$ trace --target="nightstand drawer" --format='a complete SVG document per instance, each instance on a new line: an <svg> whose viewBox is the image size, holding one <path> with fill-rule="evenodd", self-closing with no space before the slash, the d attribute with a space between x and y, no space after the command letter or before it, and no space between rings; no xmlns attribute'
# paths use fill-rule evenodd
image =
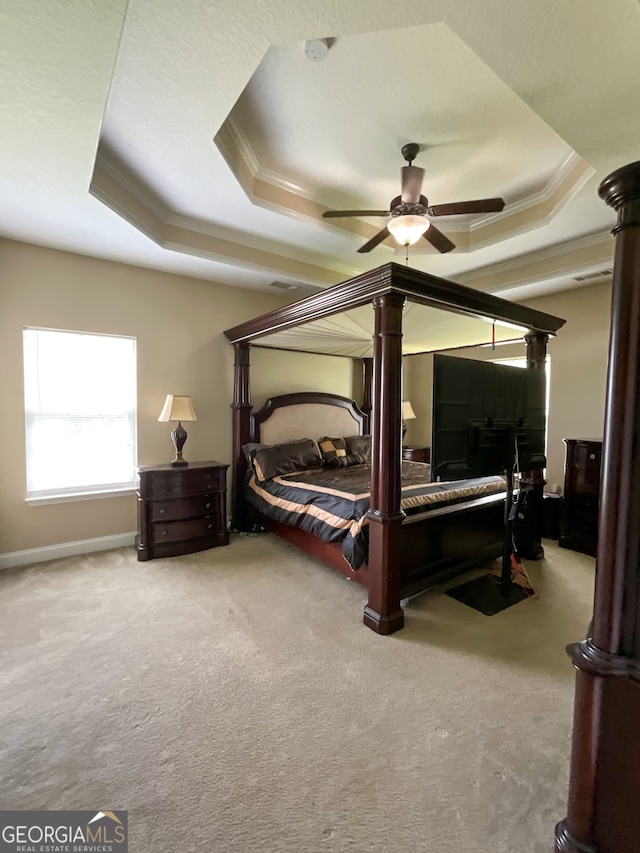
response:
<svg viewBox="0 0 640 853"><path fill-rule="evenodd" d="M173 521L165 523L156 523L152 525L152 543L157 544L164 542L176 542L188 539L193 539L216 535L218 524L217 516L207 516L202 518Z"/></svg>
<svg viewBox="0 0 640 853"><path fill-rule="evenodd" d="M156 500L180 498L190 494L200 494L205 491L222 490L226 489L226 470L184 469L178 469L173 471L161 472L152 478L141 479L141 496L147 499Z"/></svg>
<svg viewBox="0 0 640 853"><path fill-rule="evenodd" d="M425 463L429 463L430 459L430 447L420 446L402 446L402 460Z"/></svg>
<svg viewBox="0 0 640 853"><path fill-rule="evenodd" d="M153 501L150 505L150 516L152 522L199 517L211 514L216 508L215 495L205 494L185 498L181 500Z"/></svg>

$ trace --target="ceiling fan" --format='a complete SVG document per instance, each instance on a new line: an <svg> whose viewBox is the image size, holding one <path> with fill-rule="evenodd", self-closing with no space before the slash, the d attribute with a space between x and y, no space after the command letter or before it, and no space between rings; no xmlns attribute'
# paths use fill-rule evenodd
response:
<svg viewBox="0 0 640 853"><path fill-rule="evenodd" d="M401 194L390 201L389 210L364 210L326 211L322 214L324 218L331 218L355 216L370 216L391 217L390 222L358 250L359 254L370 251L392 234L399 244L407 246L413 244L423 237L442 253L450 252L456 246L426 217L479 213L500 212L506 204L502 198L490 198L434 205L429 205L428 199L421 193L424 169L411 165L419 151L419 144L409 143L402 146L401 153L409 165L402 168Z"/></svg>

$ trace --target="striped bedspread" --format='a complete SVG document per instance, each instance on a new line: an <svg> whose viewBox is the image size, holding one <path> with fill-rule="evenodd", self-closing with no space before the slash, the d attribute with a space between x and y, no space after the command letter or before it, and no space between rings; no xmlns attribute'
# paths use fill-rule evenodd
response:
<svg viewBox="0 0 640 853"><path fill-rule="evenodd" d="M252 475L245 490L246 497L262 514L276 521L298 526L327 541L342 542L342 552L350 567L355 570L366 562L368 545L368 520L366 514L369 507L370 477L370 464L337 469L316 469L275 477L260 485ZM505 491L505 482L503 478L495 476L466 480L430 483L430 467L421 463L403 462L401 504L403 510L408 514Z"/></svg>

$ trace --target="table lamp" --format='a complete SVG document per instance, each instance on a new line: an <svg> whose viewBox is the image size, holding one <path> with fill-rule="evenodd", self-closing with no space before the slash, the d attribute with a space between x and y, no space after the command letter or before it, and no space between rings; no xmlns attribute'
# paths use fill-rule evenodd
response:
<svg viewBox="0 0 640 853"><path fill-rule="evenodd" d="M176 455L171 465L175 467L183 467L188 466L188 462L183 459L182 450L187 438L187 432L182 426L181 421L189 422L198 420L194 410L190 396L167 395L164 405L158 420L160 422L165 422L178 421L177 428L170 433L175 447Z"/></svg>
<svg viewBox="0 0 640 853"><path fill-rule="evenodd" d="M416 417L415 413L410 402L411 401L402 401L402 436L403 444L406 434L407 430L407 426L406 421L410 419L415 419Z"/></svg>

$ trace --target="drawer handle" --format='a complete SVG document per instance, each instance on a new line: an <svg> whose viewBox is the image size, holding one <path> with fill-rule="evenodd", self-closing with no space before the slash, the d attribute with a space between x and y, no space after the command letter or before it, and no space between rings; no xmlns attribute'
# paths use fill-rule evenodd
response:
<svg viewBox="0 0 640 853"><path fill-rule="evenodd" d="M168 530L164 529L162 532L162 535L165 536L168 534Z"/></svg>
<svg viewBox="0 0 640 853"><path fill-rule="evenodd" d="M210 522L207 526L208 529L211 529L213 526L212 522L211 524Z"/></svg>
<svg viewBox="0 0 640 853"><path fill-rule="evenodd" d="M589 457L591 460L595 460L596 456L594 453L591 453L589 456Z"/></svg>
<svg viewBox="0 0 640 853"><path fill-rule="evenodd" d="M161 507L160 510L160 514L164 514L166 511L167 510L163 507Z"/></svg>
<svg viewBox="0 0 640 853"><path fill-rule="evenodd" d="M209 502L208 501L205 505L205 509L206 507L207 509L211 507L211 503Z"/></svg>

